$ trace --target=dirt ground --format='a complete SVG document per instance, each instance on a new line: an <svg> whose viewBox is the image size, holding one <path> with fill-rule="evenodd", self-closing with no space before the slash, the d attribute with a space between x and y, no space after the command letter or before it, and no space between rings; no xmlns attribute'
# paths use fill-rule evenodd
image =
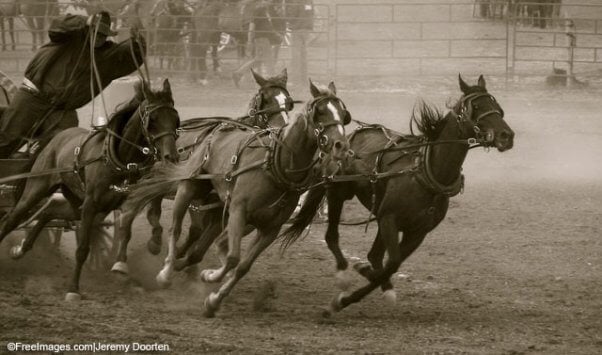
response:
<svg viewBox="0 0 602 355"><path fill-rule="evenodd" d="M491 81L490 89L504 108L508 124L516 131L515 148L507 153L471 151L464 166L466 192L453 198L448 216L403 265L393 279L398 300L395 305L387 304L379 291L331 318L322 318L322 312L337 293L334 283L334 262L323 241L324 224L315 224L307 237L282 255L276 245L267 250L225 301L215 319L202 318L202 300L214 286L208 286L186 275L180 275L170 290L158 290L153 279L164 257L148 255L143 246L150 231L142 217L137 221L130 250L131 280L104 272L84 272L81 285L85 300L74 304L62 301L72 267L72 240L66 236L62 252L51 252L40 247L19 262L11 261L6 252L16 237L3 243L0 250L0 353L7 342L44 343L167 343L173 353L263 353L502 354L595 354L602 350L602 242L601 238L602 166L599 155L602 150L602 123L598 90L545 91L535 84L526 89ZM339 82L339 93L356 119L381 123L406 132L409 113L418 95L443 108L448 96L457 99L460 93L452 79L441 85L405 81L374 89L369 83ZM233 89L229 82L210 89L173 82L178 107L183 118L210 115L240 115L256 88L247 81L241 89ZM342 248L353 261L364 259L376 230L372 224L365 234L362 226L342 226ZM366 218L368 212L353 201L343 213L346 220ZM293 87L290 92L297 98L308 98L307 87ZM202 266L217 266L217 260L211 252ZM355 287L365 283L359 276L354 276ZM169 227L167 211L162 224Z"/></svg>

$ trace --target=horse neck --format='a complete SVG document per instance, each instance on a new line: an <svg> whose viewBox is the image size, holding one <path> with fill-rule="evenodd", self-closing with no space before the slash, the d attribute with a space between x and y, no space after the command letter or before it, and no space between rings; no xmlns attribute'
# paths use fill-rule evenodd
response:
<svg viewBox="0 0 602 355"><path fill-rule="evenodd" d="M307 167L312 161L317 149L317 141L313 134L310 134L310 129L307 122L307 117L303 114L305 116L300 116L290 124L293 126L283 128L285 133L284 137L282 139L284 146L281 150L280 159L277 163L286 168L292 170L297 170Z"/></svg>
<svg viewBox="0 0 602 355"><path fill-rule="evenodd" d="M142 146L145 144L144 137L142 133L143 129L139 110L136 110L127 123L121 135L125 139L121 139L117 151L117 155L122 162L138 162L143 160L144 156L139 149L131 144L132 142L138 146Z"/></svg>
<svg viewBox="0 0 602 355"><path fill-rule="evenodd" d="M452 143L444 143L442 144L436 144L431 148L430 165L433 175L437 182L444 185L450 185L458 178L461 173L462 166L468 151L468 147L466 144ZM452 111L445 116L446 123L440 135L434 142L448 140L457 140L462 139L460 126Z"/></svg>

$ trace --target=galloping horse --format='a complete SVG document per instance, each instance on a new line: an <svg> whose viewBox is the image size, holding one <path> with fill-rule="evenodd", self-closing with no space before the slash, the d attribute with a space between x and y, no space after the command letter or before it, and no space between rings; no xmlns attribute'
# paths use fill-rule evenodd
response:
<svg viewBox="0 0 602 355"><path fill-rule="evenodd" d="M153 91L144 84L136 89L137 93L136 97L116 113L105 128L91 131L80 128L71 128L59 133L44 147L35 161L31 173L41 175L28 178L22 195L14 208L3 220L0 229L0 241L18 226L38 203L60 188L62 193L71 205L74 211L81 209L81 222L77 244L75 270L66 300L79 300L79 280L82 266L89 253L90 233L95 223L102 221L109 212L118 208L124 200L128 184L133 182L149 169L156 160L177 161L177 155L175 143L176 130L179 126L179 116L175 109L169 82L165 80L161 91Z"/></svg>
<svg viewBox="0 0 602 355"><path fill-rule="evenodd" d="M337 98L334 83L320 89L310 82L313 99L306 104L305 112L297 116L289 124L275 131L252 132L236 129L218 128L200 145L187 162L174 167L159 169L154 176L134 190L131 196L133 205L143 204L177 182L177 190L174 204L172 228L164 267L156 278L160 285L168 286L174 268L176 242L181 232L182 220L191 201L196 198L206 200L214 188L228 208L229 215L227 225L229 250L221 269L203 271L200 276L207 282L219 282L232 270L232 274L216 293L210 294L205 300L205 315L209 317L214 315L223 299L249 270L254 261L276 238L282 225L287 221L296 206L300 193L313 181L312 168L319 161L314 159L316 151L320 151L319 157L327 156L339 162L347 157L347 143L344 133L344 125L349 122L350 116L341 100ZM248 224L257 229L257 233L245 257L241 260L241 238L246 234Z"/></svg>
<svg viewBox="0 0 602 355"><path fill-rule="evenodd" d="M369 280L369 284L350 293L342 292L332 301L331 310L336 312L360 300L380 285L387 297L394 300L395 295L390 278L398 269L402 262L416 250L427 234L443 220L448 209L449 198L460 192L463 186L462 166L470 145L477 142L486 147L493 146L502 152L512 148L514 133L503 119L503 111L492 95L487 92L485 79L480 75L477 86L468 86L460 76L459 81L463 95L451 111L443 117L439 112L423 103L419 106L421 117L412 116L412 120L424 135L400 135L380 125L362 125L349 138L350 147L356 154L357 159L350 170L360 178L355 181L336 183L329 187L311 190L299 214L283 235L285 248L301 236L306 226L310 224L326 193L329 208L328 227L325 238L328 246L336 259L338 278L347 269L348 263L338 245L339 235L338 226L344 201L356 196L364 206L375 214L378 222L378 231L368 257L370 264L356 264L356 270ZM385 250L389 256L383 267ZM403 232L403 239L399 240L399 232Z"/></svg>
<svg viewBox="0 0 602 355"><path fill-rule="evenodd" d="M254 131L283 126L289 122L288 112L293 109L294 102L287 89L287 72L285 68L279 75L267 79L256 73L251 72L260 88L250 101L247 114L240 119L243 128ZM222 123L229 123L228 119L210 118L191 119L183 122L177 142L177 146L180 153L180 161L187 160L212 130ZM191 221L189 232L186 242L177 252L179 258L191 247L214 224L221 225L222 212L219 206L206 210L199 208L195 202L189 210ZM131 224L138 213L137 209L125 207L121 216L120 233L122 237L116 261L113 266L112 271L128 274L127 257L127 248L131 235ZM147 214L147 218L152 227L152 236L147 243L147 247L150 253L157 255L161 249L163 228L160 223L162 196L151 202ZM175 268L179 270L194 263L194 262ZM216 202L220 199L215 197L212 201Z"/></svg>

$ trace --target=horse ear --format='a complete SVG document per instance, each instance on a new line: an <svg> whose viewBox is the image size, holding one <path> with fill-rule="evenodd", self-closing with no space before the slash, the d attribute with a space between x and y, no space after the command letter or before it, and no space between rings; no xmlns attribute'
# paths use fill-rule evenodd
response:
<svg viewBox="0 0 602 355"><path fill-rule="evenodd" d="M486 82L483 76L484 75L480 75L478 79L478 86L479 86L484 89L486 89Z"/></svg>
<svg viewBox="0 0 602 355"><path fill-rule="evenodd" d="M329 90L335 95L336 95L336 87L333 81L331 81L328 86Z"/></svg>
<svg viewBox="0 0 602 355"><path fill-rule="evenodd" d="M171 86L167 77L163 82L163 90L161 90L165 93L170 93L171 95Z"/></svg>
<svg viewBox="0 0 602 355"><path fill-rule="evenodd" d="M287 68L283 68L282 72L279 74L279 78L282 80L286 83L288 80Z"/></svg>
<svg viewBox="0 0 602 355"><path fill-rule="evenodd" d="M311 79L309 79L310 87L310 92L311 94L314 98L320 96L320 91L314 84Z"/></svg>
<svg viewBox="0 0 602 355"><path fill-rule="evenodd" d="M251 70L252 74L255 80L260 87L262 87L266 85L267 84L267 80L257 73L252 69Z"/></svg>
<svg viewBox="0 0 602 355"><path fill-rule="evenodd" d="M459 74L459 85L462 92L465 93L469 90L470 86L462 79L461 74Z"/></svg>

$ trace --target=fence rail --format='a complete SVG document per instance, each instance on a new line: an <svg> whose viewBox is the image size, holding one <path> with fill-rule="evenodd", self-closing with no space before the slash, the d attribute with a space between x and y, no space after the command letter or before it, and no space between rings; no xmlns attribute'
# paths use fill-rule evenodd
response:
<svg viewBox="0 0 602 355"><path fill-rule="evenodd" d="M484 0L411 2L344 0L331 1L317 0L313 31L309 34L308 65L310 75L335 77L358 76L379 76L448 75L457 73L499 75L509 78L533 75L550 75L555 68L579 75L602 75L602 4L577 4L552 0L548 3L525 1ZM4 23L3 50L0 54L0 70L11 72L23 72L32 55L34 33L45 34L48 24L38 29L32 29L30 24L39 19L49 19L59 13L47 9L53 6L63 13L92 11L93 6L76 8L73 1L64 2L39 0L47 10L45 14L11 16L5 8L17 0L0 0L0 22ZM189 74L193 69L191 63L202 57L191 53L191 24L175 28L156 27L150 14L153 1L140 1L142 8L138 20L146 26L149 43L149 66L156 72ZM117 20L115 26L120 27L118 39L127 38L129 24L133 17L124 10L129 1L95 1L84 2L112 12ZM225 34L219 45L219 56L227 71L236 68L240 60ZM278 54L279 66L289 66L292 58L290 47L290 31L286 31ZM15 51L11 47L8 26L9 17L15 20ZM182 15L170 15L174 23L186 23L191 17ZM161 37L158 32L169 35Z"/></svg>

